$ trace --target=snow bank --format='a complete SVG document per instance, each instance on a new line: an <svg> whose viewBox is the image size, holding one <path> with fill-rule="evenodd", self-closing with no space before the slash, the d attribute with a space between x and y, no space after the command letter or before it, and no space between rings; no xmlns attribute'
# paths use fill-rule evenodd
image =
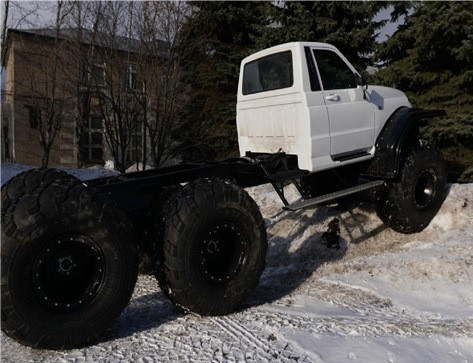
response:
<svg viewBox="0 0 473 363"><path fill-rule="evenodd" d="M2 185L5 183L14 176L22 172L32 168L32 167L22 165L18 164L2 163L0 168L1 184Z"/></svg>
<svg viewBox="0 0 473 363"><path fill-rule="evenodd" d="M139 162L132 165L127 169L126 170L127 173L130 172L142 171L143 169L143 163ZM149 165L146 165L145 170L151 170L155 168Z"/></svg>
<svg viewBox="0 0 473 363"><path fill-rule="evenodd" d="M73 168L59 167L58 169L62 170L71 174L82 180L94 179L95 178L110 176L119 174L117 171L111 170L98 166L94 166L89 168L80 168L82 169ZM1 186L14 176L24 171L34 168L36 167L31 166L26 166L18 164L6 163L2 163L0 168L1 178Z"/></svg>

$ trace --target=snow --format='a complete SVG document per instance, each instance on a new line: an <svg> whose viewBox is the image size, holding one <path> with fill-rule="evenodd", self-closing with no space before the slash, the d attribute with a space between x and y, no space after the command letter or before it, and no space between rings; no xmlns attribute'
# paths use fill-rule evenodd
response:
<svg viewBox="0 0 473 363"><path fill-rule="evenodd" d="M83 168L79 169L63 167L57 168L75 176L82 180L86 180L96 178L110 176L118 174L117 172L113 170L113 164L112 169L96 166L88 168ZM36 167L31 166L26 166L18 164L3 163L0 170L1 172L1 183L2 185L14 176L24 171L34 168Z"/></svg>
<svg viewBox="0 0 473 363"><path fill-rule="evenodd" d="M473 184L452 184L449 189L447 198L437 216L423 232L411 235L399 234L385 227L377 217L367 195L360 195L345 202L305 211L285 212L275 192L267 185L247 189L260 207L267 226L269 242L267 265L258 287L242 311L223 317L203 317L179 313L160 291L153 277L140 275L132 300L113 328L92 346L68 351L43 351L24 347L2 334L2 362L36 361L59 362L127 361L140 362L163 361L201 361L364 362L473 362ZM332 218L339 218L342 241L340 250L328 249L321 238ZM107 175L114 172L104 169L66 170L83 179ZM11 164L2 164L1 184L27 167ZM297 200L297 194L294 188L286 187L288 200Z"/></svg>
<svg viewBox="0 0 473 363"><path fill-rule="evenodd" d="M127 173L130 172L142 171L143 169L143 163L139 162L132 165L127 169L126 170ZM153 169L153 167L149 165L146 165L145 170L149 170Z"/></svg>

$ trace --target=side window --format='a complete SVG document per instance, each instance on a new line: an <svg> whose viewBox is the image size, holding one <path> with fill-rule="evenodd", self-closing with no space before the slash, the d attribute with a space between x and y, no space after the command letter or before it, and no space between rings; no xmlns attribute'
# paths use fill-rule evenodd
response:
<svg viewBox="0 0 473 363"><path fill-rule="evenodd" d="M249 63L244 66L243 83L243 87L242 91L244 95L252 94L260 92L268 91L291 87L293 84L293 74L292 51L286 51L279 53L273 54L256 60Z"/></svg>
<svg viewBox="0 0 473 363"><path fill-rule="evenodd" d="M345 62L334 52L327 50L318 50L313 50L322 81L323 86L325 90L345 89L350 88L356 88L357 86L355 75Z"/></svg>
<svg viewBox="0 0 473 363"><path fill-rule="evenodd" d="M304 49L306 58L306 61L308 69L311 88L311 91L320 91L321 89L318 78L313 58L309 47L305 47Z"/></svg>

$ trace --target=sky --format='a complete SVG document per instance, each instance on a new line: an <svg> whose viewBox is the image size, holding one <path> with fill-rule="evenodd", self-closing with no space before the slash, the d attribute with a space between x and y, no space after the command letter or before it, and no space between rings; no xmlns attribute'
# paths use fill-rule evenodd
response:
<svg viewBox="0 0 473 363"><path fill-rule="evenodd" d="M384 41L396 31L399 25L404 23L404 18L402 17L396 22L394 22L388 21L385 26L380 29L379 32L380 34L376 41L380 42L380 43ZM383 20L385 19L389 20L391 11L393 10L391 6L389 8L381 10L376 16L374 20L377 21Z"/></svg>
<svg viewBox="0 0 473 363"><path fill-rule="evenodd" d="M10 1L8 26L12 28L39 28L44 27L50 24L54 17L54 1ZM2 0L2 21L3 23L4 3Z"/></svg>
<svg viewBox="0 0 473 363"><path fill-rule="evenodd" d="M54 16L53 3L52 1L15 1L10 4L9 26L15 28L38 28L47 26L52 20ZM387 37L393 34L400 22L393 23L389 21L384 27L380 29L380 35L377 42L381 42L387 39ZM391 8L381 10L378 14L375 19L377 21L385 19L389 19L392 8ZM31 14L24 19L23 14L33 10L37 8L36 14ZM2 8L4 4L2 0ZM2 18L3 16L3 8L2 10Z"/></svg>

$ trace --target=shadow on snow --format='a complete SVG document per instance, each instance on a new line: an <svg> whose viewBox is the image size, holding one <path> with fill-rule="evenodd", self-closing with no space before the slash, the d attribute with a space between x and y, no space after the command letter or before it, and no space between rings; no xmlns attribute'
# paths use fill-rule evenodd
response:
<svg viewBox="0 0 473 363"><path fill-rule="evenodd" d="M243 308L243 310L251 307L273 302L290 294L303 284L321 265L341 260L346 253L350 244L360 244L384 231L387 227L381 225L370 231L366 230L364 225L369 217L361 213L357 213L353 210L357 208L369 213L374 213L373 205L367 196L363 198L346 198L336 205L328 206L320 206L309 213L302 211L289 213L282 211L266 219L269 245L268 249L267 264L262 276L258 287ZM106 342L156 328L178 317L182 312L167 299L162 292L159 291L132 299L130 304L112 328L97 343ZM322 237L323 232L318 231L311 235L304 236L308 226L313 224L326 225L334 218L338 218L340 222L340 228L349 239L340 238L340 249L328 248ZM287 235L272 234L271 230L283 219L293 221L292 227ZM358 228L361 234L358 238L351 232ZM294 240L303 241L294 249ZM342 218L342 213L349 214Z"/></svg>

